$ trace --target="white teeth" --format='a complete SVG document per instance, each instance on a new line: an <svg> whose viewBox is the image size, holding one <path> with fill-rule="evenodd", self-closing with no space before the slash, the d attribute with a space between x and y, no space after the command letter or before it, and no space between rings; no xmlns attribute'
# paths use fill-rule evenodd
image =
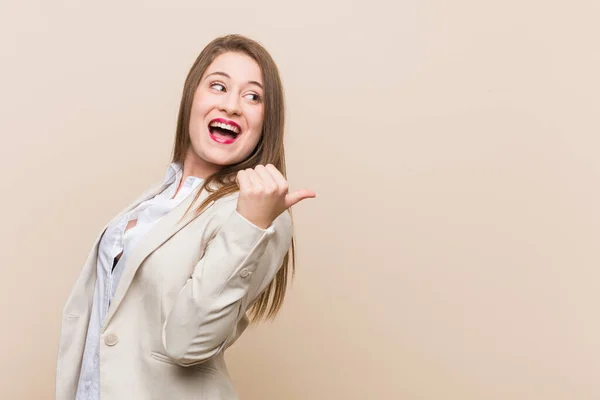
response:
<svg viewBox="0 0 600 400"><path fill-rule="evenodd" d="M216 122L211 122L210 125L212 127L218 127L220 128L229 130L237 134L239 133L239 129L236 127L235 126L215 121Z"/></svg>

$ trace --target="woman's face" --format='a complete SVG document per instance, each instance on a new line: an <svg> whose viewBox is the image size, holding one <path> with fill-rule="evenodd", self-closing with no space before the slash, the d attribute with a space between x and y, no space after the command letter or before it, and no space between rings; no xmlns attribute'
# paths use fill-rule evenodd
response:
<svg viewBox="0 0 600 400"><path fill-rule="evenodd" d="M184 163L191 163L188 168L197 176L204 178L225 166L237 163L247 158L255 148L262 133L264 107L263 102L263 81L260 67L253 59L243 53L227 52L218 56L206 70L195 92L191 110L189 130L191 145Z"/></svg>

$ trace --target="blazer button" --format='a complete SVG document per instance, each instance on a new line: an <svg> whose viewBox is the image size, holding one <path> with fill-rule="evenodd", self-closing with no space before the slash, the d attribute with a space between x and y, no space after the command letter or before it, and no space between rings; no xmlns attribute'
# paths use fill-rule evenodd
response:
<svg viewBox="0 0 600 400"><path fill-rule="evenodd" d="M248 277L251 273L248 269L245 268L241 270L240 274L242 278L244 278Z"/></svg>
<svg viewBox="0 0 600 400"><path fill-rule="evenodd" d="M110 334L106 336L104 340L106 345L111 346L113 346L117 344L118 342L118 338L117 336L113 334Z"/></svg>

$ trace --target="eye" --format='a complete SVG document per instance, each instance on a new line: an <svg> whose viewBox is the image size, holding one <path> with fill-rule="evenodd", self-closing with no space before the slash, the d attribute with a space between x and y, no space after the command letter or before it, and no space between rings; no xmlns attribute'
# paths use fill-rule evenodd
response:
<svg viewBox="0 0 600 400"><path fill-rule="evenodd" d="M225 91L225 87L222 83L218 82L211 82L210 85L210 87L218 91L224 92Z"/></svg>
<svg viewBox="0 0 600 400"><path fill-rule="evenodd" d="M256 102L260 102L261 100L261 96L255 93L249 93L244 96L244 97L249 99L252 101Z"/></svg>

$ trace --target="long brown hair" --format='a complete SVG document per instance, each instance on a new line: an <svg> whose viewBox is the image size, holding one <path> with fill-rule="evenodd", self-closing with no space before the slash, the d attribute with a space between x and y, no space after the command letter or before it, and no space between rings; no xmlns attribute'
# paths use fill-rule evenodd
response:
<svg viewBox="0 0 600 400"><path fill-rule="evenodd" d="M240 191L235 179L238 171L260 165L272 164L286 177L286 171L283 139L285 110L283 88L276 64L264 47L252 40L240 35L227 35L215 39L204 48L192 66L185 81L178 117L172 162L183 163L187 152L191 145L189 134L190 115L195 92L206 70L218 55L228 52L236 52L244 54L255 60L262 71L264 90L264 114L262 134L256 147L248 158L239 163L226 166L205 179L192 204L194 204L204 189L210 194L194 211L199 215L210 202ZM252 321L274 318L281 307L285 296L288 280L295 273L295 241L292 237L291 247L283 259L283 264L274 278L251 306L248 314Z"/></svg>

